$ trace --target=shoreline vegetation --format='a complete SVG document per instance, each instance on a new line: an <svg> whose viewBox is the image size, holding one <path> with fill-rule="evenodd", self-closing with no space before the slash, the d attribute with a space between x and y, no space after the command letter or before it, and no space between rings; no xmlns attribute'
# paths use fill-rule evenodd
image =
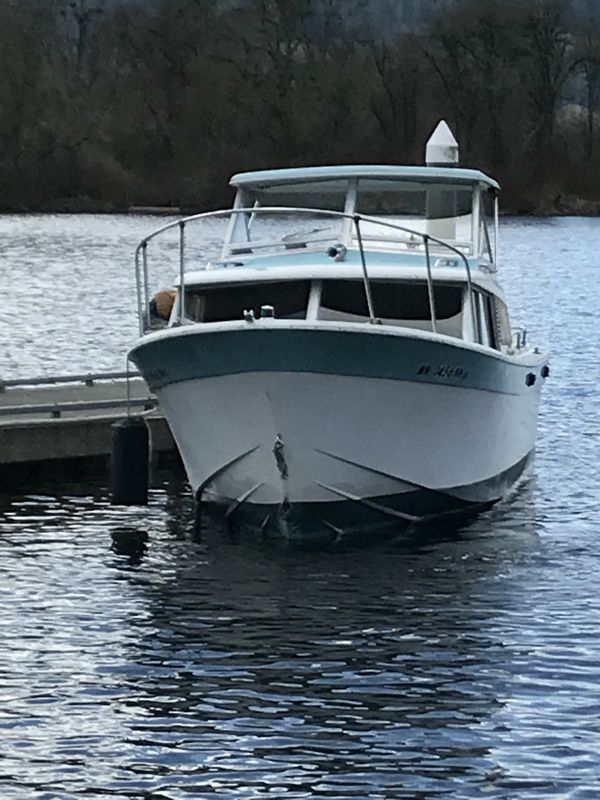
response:
<svg viewBox="0 0 600 800"><path fill-rule="evenodd" d="M142 206L126 207L111 203L104 203L100 204L96 201L91 202L86 198L77 198L70 200L63 200L56 204L50 204L43 208L8 208L0 209L0 215L67 215L84 214L97 215L126 214L134 216L181 217L218 209L209 209L197 207L183 208L174 207ZM552 203L545 203L541 202L539 207L533 210L517 210L500 207L500 217L530 217L534 218L557 217L595 217L600 216L600 201L587 201L581 198L571 198L572 204L568 205L561 205L559 209Z"/></svg>
<svg viewBox="0 0 600 800"><path fill-rule="evenodd" d="M144 205L127 206L109 201L101 202L85 197L63 198L58 201L49 203L43 207L25 208L0 208L0 214L10 215L15 214L120 214L166 216L185 216L218 209L210 209L193 206L186 207L172 206ZM600 216L600 199L592 200L574 196L560 196L552 197L540 197L537 206L516 209L500 205L501 216L559 217L564 216L584 216L591 217ZM502 192L499 197L502 201Z"/></svg>
<svg viewBox="0 0 600 800"><path fill-rule="evenodd" d="M232 174L247 170L292 166L347 163L422 164L424 144L440 118L446 118L460 144L462 164L483 170L501 182L503 213L523 215L600 215L600 3L590 0L233 0L7 0L0 9L0 211L7 213L101 213L105 212L192 213L230 206L232 193L226 183Z"/></svg>

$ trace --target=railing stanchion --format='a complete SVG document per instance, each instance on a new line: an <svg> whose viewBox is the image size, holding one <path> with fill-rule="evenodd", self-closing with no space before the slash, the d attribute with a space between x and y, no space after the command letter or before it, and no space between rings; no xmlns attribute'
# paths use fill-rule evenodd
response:
<svg viewBox="0 0 600 800"><path fill-rule="evenodd" d="M370 321L371 323L375 322L374 306L371 292L371 288L367 270L366 260L364 252L362 237L360 229L360 217L355 214L354 220L357 236L357 240L359 247L363 276L364 285Z"/></svg>
<svg viewBox="0 0 600 800"><path fill-rule="evenodd" d="M499 258L499 205L497 193L494 198L494 267L496 272L498 270Z"/></svg>
<svg viewBox="0 0 600 800"><path fill-rule="evenodd" d="M184 277L185 267L185 238L184 234L185 228L185 222L181 221L179 224L180 233L179 242L179 274L180 286L179 309L179 320L180 324L183 324L185 313L185 281Z"/></svg>
<svg viewBox="0 0 600 800"><path fill-rule="evenodd" d="M130 375L130 363L129 355L127 355L126 360L126 409L127 417L130 417L131 409L131 398Z"/></svg>
<svg viewBox="0 0 600 800"><path fill-rule="evenodd" d="M143 284L142 313L142 322L144 333L147 328L150 328L149 311L149 306L150 300L149 296L148 279L147 245L145 240L142 245Z"/></svg>
<svg viewBox="0 0 600 800"><path fill-rule="evenodd" d="M145 332L144 320L142 302L142 291L140 271L140 261L139 254L141 245L136 248L135 257L135 270L136 292L137 299L138 321L140 336L143 336Z"/></svg>
<svg viewBox="0 0 600 800"><path fill-rule="evenodd" d="M431 268L431 263L429 245L429 236L424 233L423 238L426 259L427 277L427 285L431 318L432 332L437 333L437 321L435 305L435 300Z"/></svg>

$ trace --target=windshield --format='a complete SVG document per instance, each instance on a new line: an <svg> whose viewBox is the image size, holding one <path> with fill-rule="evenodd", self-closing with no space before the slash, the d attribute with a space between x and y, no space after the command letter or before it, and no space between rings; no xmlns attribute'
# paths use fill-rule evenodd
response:
<svg viewBox="0 0 600 800"><path fill-rule="evenodd" d="M308 182L294 183L244 189L238 199L238 204L245 208L290 208L290 213L262 212L240 214L232 226L231 235L226 251L227 256L248 253L258 253L277 245L286 250L324 247L341 239L343 235L343 218L334 215L293 212L294 207L318 211L344 212L348 188L348 180L327 180Z"/></svg>
<svg viewBox="0 0 600 800"><path fill-rule="evenodd" d="M444 240L465 251L472 251L473 233L473 186L445 182L433 183L415 179L407 180L383 178L345 178L296 182L243 188L236 203L245 208L290 208L290 214L264 212L244 214L233 226L229 253L247 251L250 242L252 251L268 242L273 243L274 237L288 248L319 246L324 242L338 239L342 242L356 244L350 233L353 226L350 220L315 213L314 217L292 211L296 208L352 214L356 213L374 218L360 223L362 238L369 247L389 247L391 243L400 247L423 248L421 234L426 233L434 239ZM286 231L278 236L275 232L283 227ZM407 228L413 235L398 228Z"/></svg>
<svg viewBox="0 0 600 800"><path fill-rule="evenodd" d="M309 182L303 182L254 188L248 192L249 205L272 206L287 206L320 209L343 212L345 208L348 188L348 180L325 180Z"/></svg>
<svg viewBox="0 0 600 800"><path fill-rule="evenodd" d="M358 213L373 217L384 222L394 224L441 239L466 244L472 240L472 188L468 186L453 186L446 184L434 184L412 181L361 179L358 183L356 209ZM410 243L410 237L395 228L364 222L361 226L364 238L375 242L394 240ZM415 243L421 243L419 238Z"/></svg>

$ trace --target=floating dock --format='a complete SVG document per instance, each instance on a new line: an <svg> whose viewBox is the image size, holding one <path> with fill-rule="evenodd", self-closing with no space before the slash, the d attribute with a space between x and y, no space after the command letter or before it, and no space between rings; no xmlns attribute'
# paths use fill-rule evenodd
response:
<svg viewBox="0 0 600 800"><path fill-rule="evenodd" d="M142 416L149 428L152 458L155 463L165 456L179 456L166 421L156 407L156 400L150 393L143 379L137 375L127 378L126 373L91 374L15 380L0 382L0 475L4 478L15 477L22 481L30 474L53 471L67 465L80 469L106 462L111 452L111 425L129 415Z"/></svg>

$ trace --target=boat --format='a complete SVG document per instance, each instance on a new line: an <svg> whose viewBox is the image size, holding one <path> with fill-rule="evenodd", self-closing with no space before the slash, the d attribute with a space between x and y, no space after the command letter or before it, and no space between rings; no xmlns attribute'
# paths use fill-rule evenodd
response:
<svg viewBox="0 0 600 800"><path fill-rule="evenodd" d="M523 473L534 452L541 388L549 372L547 352L529 343L525 330L512 330L503 290L499 282L499 184L483 172L458 166L458 145L442 120L427 144L426 166L352 165L273 169L237 174L230 180L236 196L231 209L202 213L170 222L147 236L135 250L140 336L128 355L157 397L179 449L191 487L199 502L219 505L227 520L300 541L323 532L337 540L352 531L367 534L480 511L502 499ZM158 316L151 295L150 262L162 263L168 254L178 260L167 312ZM174 234L169 246L156 247L155 241ZM205 230L194 245L190 231Z"/></svg>

